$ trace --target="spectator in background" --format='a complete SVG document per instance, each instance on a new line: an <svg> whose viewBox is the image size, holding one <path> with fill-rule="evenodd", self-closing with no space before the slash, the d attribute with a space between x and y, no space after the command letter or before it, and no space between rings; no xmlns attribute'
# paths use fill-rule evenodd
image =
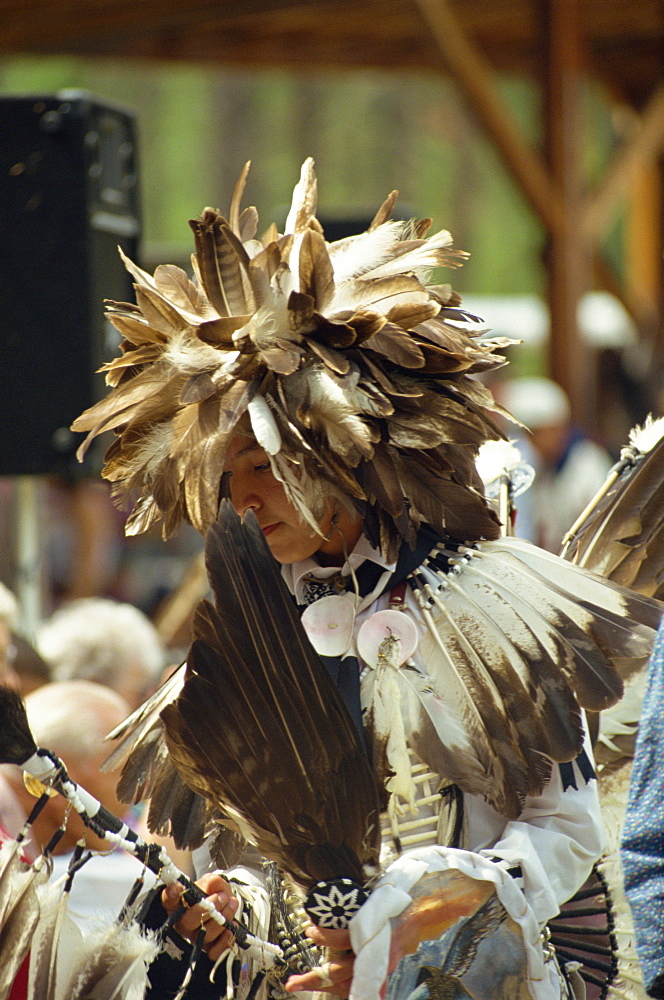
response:
<svg viewBox="0 0 664 1000"><path fill-rule="evenodd" d="M18 688L19 684L13 662L15 654L15 648L13 640L13 628L16 622L18 608L16 599L12 593L7 587L0 583L0 683L7 686Z"/></svg>
<svg viewBox="0 0 664 1000"><path fill-rule="evenodd" d="M18 616L18 606L15 596L7 587L0 583L0 683L18 689L23 696L50 680L49 666L27 639L13 630Z"/></svg>
<svg viewBox="0 0 664 1000"><path fill-rule="evenodd" d="M536 475L533 485L517 499L515 533L552 552L558 552L565 534L601 486L613 462L608 452L572 424L569 400L561 387L549 379L541 377L525 377L504 382L498 393L500 403L528 428L516 442L525 460L534 467ZM514 436L511 427L507 434Z"/></svg>
<svg viewBox="0 0 664 1000"><path fill-rule="evenodd" d="M128 710L123 718L136 708L163 682L166 665L170 661L156 629L145 614L133 605L102 598L85 598L73 602L57 610L40 628L37 639L38 648L49 665L55 681L83 680L96 682L114 690L127 702ZM174 862L190 875L193 871L190 852L177 850L169 836L156 836L147 827L147 802L143 802L133 810L133 824L140 836L165 846ZM101 761L112 753L113 744L105 743ZM106 729L104 736L117 724Z"/></svg>
<svg viewBox="0 0 664 1000"><path fill-rule="evenodd" d="M50 681L50 667L30 642L16 632L11 633L11 650L12 666L17 677L18 687L23 697Z"/></svg>
<svg viewBox="0 0 664 1000"><path fill-rule="evenodd" d="M87 681L65 681L46 684L26 697L25 702L30 727L38 745L53 751L63 760L71 777L116 815L122 816L127 808L119 803L115 793L117 774L102 773L99 769L108 752L108 744L104 743L105 734L128 715L128 705L117 693L102 685ZM91 850L106 852L103 857L92 857L75 876L70 899L70 910L82 925L89 918L115 919L142 867L136 859L119 849L108 854L109 846L85 826L77 813L69 808L63 796L57 795L50 799L33 824L31 854L37 856L66 818L66 831L55 851L52 880L65 873L75 845L81 838ZM35 801L24 785L22 772L16 766L4 765L2 771L20 809L20 823L15 816L6 827L8 833L16 837Z"/></svg>
<svg viewBox="0 0 664 1000"><path fill-rule="evenodd" d="M73 602L56 611L40 628L37 637L37 648L51 668L53 679L58 681L82 679L103 684L119 693L127 702L131 712L158 686L161 673L167 661L165 649L155 628L147 617L133 605L100 598L85 598Z"/></svg>

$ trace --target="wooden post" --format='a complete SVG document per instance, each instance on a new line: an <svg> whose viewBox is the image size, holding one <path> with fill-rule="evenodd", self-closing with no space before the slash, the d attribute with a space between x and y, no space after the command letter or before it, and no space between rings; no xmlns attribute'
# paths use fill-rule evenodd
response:
<svg viewBox="0 0 664 1000"><path fill-rule="evenodd" d="M446 66L485 128L506 165L516 179L526 200L549 231L558 231L564 223L564 208L541 156L526 143L508 108L499 93L493 72L477 48L464 32L458 18L448 0L415 0L417 5Z"/></svg>
<svg viewBox="0 0 664 1000"><path fill-rule="evenodd" d="M581 141L581 97L582 45L579 0L541 0L540 10L546 73L544 83L546 156L554 186L563 203L563 223L556 229L551 229L546 255L551 331L549 346L549 364L551 377L565 389L569 396L574 420L583 428L592 426L594 410L594 381L590 351L582 339L577 320L578 303L590 286L591 268L591 251L582 226L583 192Z"/></svg>

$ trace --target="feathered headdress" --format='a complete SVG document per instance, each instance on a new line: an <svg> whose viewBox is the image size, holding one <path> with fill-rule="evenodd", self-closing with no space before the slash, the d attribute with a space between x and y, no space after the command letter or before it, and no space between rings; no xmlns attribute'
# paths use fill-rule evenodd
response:
<svg viewBox="0 0 664 1000"><path fill-rule="evenodd" d="M242 172L233 194L228 220L209 207L191 225L195 236L194 283L177 266L159 266L152 277L124 258L135 280L137 304L109 303L108 319L122 333L121 355L104 367L111 393L77 419L71 428L88 433L80 457L95 436L112 428L119 437L107 452L103 475L114 484L115 493L135 504L125 530L136 535L162 519L165 538L185 519L204 534L218 513L220 473L229 439L243 418L269 457L273 471L304 520L316 529L326 495L339 496L361 513L367 535L387 556L394 556L403 537L412 541L422 518L439 531L468 541L498 536L497 518L485 502L473 459L483 441L503 436L485 410L498 409L489 390L470 376L504 363L493 351L509 341L476 339L482 330L459 306L460 300L449 285L426 284L432 267L457 266L466 255L453 249L446 230L425 239L430 222L408 223L389 220L398 193L389 195L366 232L328 244L316 216L317 185L311 158L303 166L282 236L272 227L258 240L256 209L239 210L249 165Z"/></svg>

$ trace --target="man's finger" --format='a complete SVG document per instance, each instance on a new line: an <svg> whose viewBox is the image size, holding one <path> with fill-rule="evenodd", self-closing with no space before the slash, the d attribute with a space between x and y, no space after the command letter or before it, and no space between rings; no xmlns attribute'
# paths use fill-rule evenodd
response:
<svg viewBox="0 0 664 1000"><path fill-rule="evenodd" d="M307 937L315 943L341 952L351 949L350 935L347 929L324 929L315 925L311 925L306 928L305 933Z"/></svg>
<svg viewBox="0 0 664 1000"><path fill-rule="evenodd" d="M352 974L354 955L350 954L338 960L326 961L307 973L289 977L285 985L287 992L296 992L301 990L330 992L338 995L345 996L352 980Z"/></svg>

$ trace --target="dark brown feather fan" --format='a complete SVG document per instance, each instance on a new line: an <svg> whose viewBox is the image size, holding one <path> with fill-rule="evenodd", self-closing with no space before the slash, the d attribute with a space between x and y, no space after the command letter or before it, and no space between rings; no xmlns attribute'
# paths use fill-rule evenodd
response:
<svg viewBox="0 0 664 1000"><path fill-rule="evenodd" d="M220 810L261 852L306 888L318 880L348 878L361 883L379 859L378 791L366 752L335 687L309 641L252 512L241 522L228 501L222 501L218 520L211 528L206 539L206 563L216 605L201 600L194 619L194 639L188 658L185 683L177 699L161 712L171 759L188 785Z"/></svg>

